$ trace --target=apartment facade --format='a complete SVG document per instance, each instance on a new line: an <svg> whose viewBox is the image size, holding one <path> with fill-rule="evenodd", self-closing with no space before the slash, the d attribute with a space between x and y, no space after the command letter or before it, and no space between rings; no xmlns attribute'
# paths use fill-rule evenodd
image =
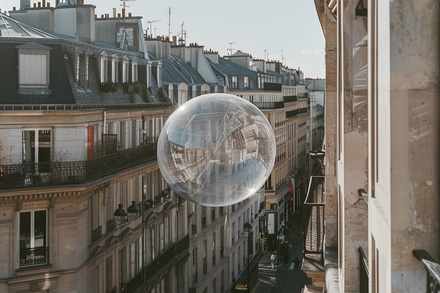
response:
<svg viewBox="0 0 440 293"><path fill-rule="evenodd" d="M134 44L121 45L123 40L103 46L89 41L95 37L82 41L83 35L58 38L57 15L94 15L94 5L67 6L57 8L45 7L12 12L21 17L22 22L2 14L0 48L2 52L1 109L2 125L0 131L1 146L1 207L3 216L1 244L7 252L2 255L0 290L4 292L36 291L41 292L166 292L187 292L188 278L189 237L187 222L187 203L169 189L160 173L156 158L155 142L166 119L175 110L170 103L155 103L155 92L147 92L150 60L145 56L142 29L137 18L113 18L113 25L124 27L130 22L131 32L142 37ZM26 23L41 19L41 14L48 16L49 23L54 23L53 32L47 32ZM91 26L86 32L95 32Z"/></svg>
<svg viewBox="0 0 440 293"><path fill-rule="evenodd" d="M326 40L326 101L325 118L326 136L325 140L326 244L326 284L328 292L430 292L437 290L439 283L436 271L439 267L438 198L438 130L438 102L439 38L438 23L439 3L435 1L314 1Z"/></svg>

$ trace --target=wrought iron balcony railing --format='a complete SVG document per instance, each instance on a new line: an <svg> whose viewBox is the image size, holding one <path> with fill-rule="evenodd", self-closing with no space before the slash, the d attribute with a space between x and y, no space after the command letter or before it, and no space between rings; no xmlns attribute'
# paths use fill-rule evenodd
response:
<svg viewBox="0 0 440 293"><path fill-rule="evenodd" d="M110 154L84 161L58 162L35 163L0 165L0 189L8 189L55 185L74 184L80 184L92 181L117 172L157 158L156 151L156 143L151 143L128 149L123 150Z"/></svg>
<svg viewBox="0 0 440 293"><path fill-rule="evenodd" d="M325 223L324 219L325 209L324 176L312 176L310 179L306 198L304 204L304 253L323 254Z"/></svg>
<svg viewBox="0 0 440 293"><path fill-rule="evenodd" d="M178 261L177 256L183 252L188 251L189 247L189 235L187 235L178 242L171 245L165 252L161 254L150 263L146 266L133 278L129 282L123 285L127 292L134 292L141 286L148 283L149 281L154 279L154 277L164 269L166 265L171 265L173 261Z"/></svg>
<svg viewBox="0 0 440 293"><path fill-rule="evenodd" d="M427 283L426 292L429 293L436 293L440 291L440 264L435 261L434 259L427 251L423 250L413 250L413 255L418 259L424 263L427 273Z"/></svg>
<svg viewBox="0 0 440 293"><path fill-rule="evenodd" d="M20 268L49 264L49 248L47 247L37 247L35 248L20 249Z"/></svg>

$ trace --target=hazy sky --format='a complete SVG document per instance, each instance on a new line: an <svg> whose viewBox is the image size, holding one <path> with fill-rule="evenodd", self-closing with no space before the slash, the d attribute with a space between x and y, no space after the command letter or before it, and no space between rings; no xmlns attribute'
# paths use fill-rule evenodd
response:
<svg viewBox="0 0 440 293"><path fill-rule="evenodd" d="M182 23L187 37L187 43L197 43L213 50L218 51L220 55L229 55L231 46L233 51L240 50L250 54L256 58L266 58L281 61L290 68L300 68L306 77L319 78L325 78L324 63L324 40L322 30L319 24L313 0L225 0L221 1L205 0L134 0L126 2L126 10L134 16L142 16L144 30L150 29L150 20L154 35L168 35L169 9L171 7L170 30L172 35L180 34ZM112 15L112 8L117 8L118 14L122 8L122 1L116 0L85 0L85 4L92 4L96 6L96 15L108 14ZM0 0L0 7L2 11L11 10L13 6L20 7L20 0ZM54 6L55 0L45 0ZM38 1L31 0L31 5Z"/></svg>

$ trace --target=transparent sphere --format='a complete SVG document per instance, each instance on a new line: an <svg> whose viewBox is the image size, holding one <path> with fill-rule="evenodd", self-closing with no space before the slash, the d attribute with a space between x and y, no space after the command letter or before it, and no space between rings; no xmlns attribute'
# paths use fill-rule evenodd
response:
<svg viewBox="0 0 440 293"><path fill-rule="evenodd" d="M165 179L173 190L190 201L207 206L224 206L234 204L244 200L261 188L270 174L274 165L276 149L274 133L270 124L262 112L251 103L239 97L228 94L206 94L192 99L181 106L169 117L162 130L158 141L157 156L160 169Z"/></svg>

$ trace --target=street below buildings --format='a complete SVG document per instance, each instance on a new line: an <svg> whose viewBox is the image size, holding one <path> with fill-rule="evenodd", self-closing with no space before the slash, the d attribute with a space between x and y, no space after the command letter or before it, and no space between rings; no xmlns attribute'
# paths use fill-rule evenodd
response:
<svg viewBox="0 0 440 293"><path fill-rule="evenodd" d="M266 253L257 255L251 263L251 288L250 292L255 293L266 293L273 292L282 293L286 292L293 293L301 293L306 284L309 292L322 292L323 282L323 272L312 270L313 265L308 257L304 257L303 250L303 234L302 225L296 225L288 226L287 236L288 242L288 248L287 259L284 259L282 251L277 252L278 261L274 269L272 269L270 260L273 250ZM246 284L247 280L247 274L245 271L240 277L237 283ZM244 292L236 289L234 292ZM320 286L316 286L318 282Z"/></svg>

